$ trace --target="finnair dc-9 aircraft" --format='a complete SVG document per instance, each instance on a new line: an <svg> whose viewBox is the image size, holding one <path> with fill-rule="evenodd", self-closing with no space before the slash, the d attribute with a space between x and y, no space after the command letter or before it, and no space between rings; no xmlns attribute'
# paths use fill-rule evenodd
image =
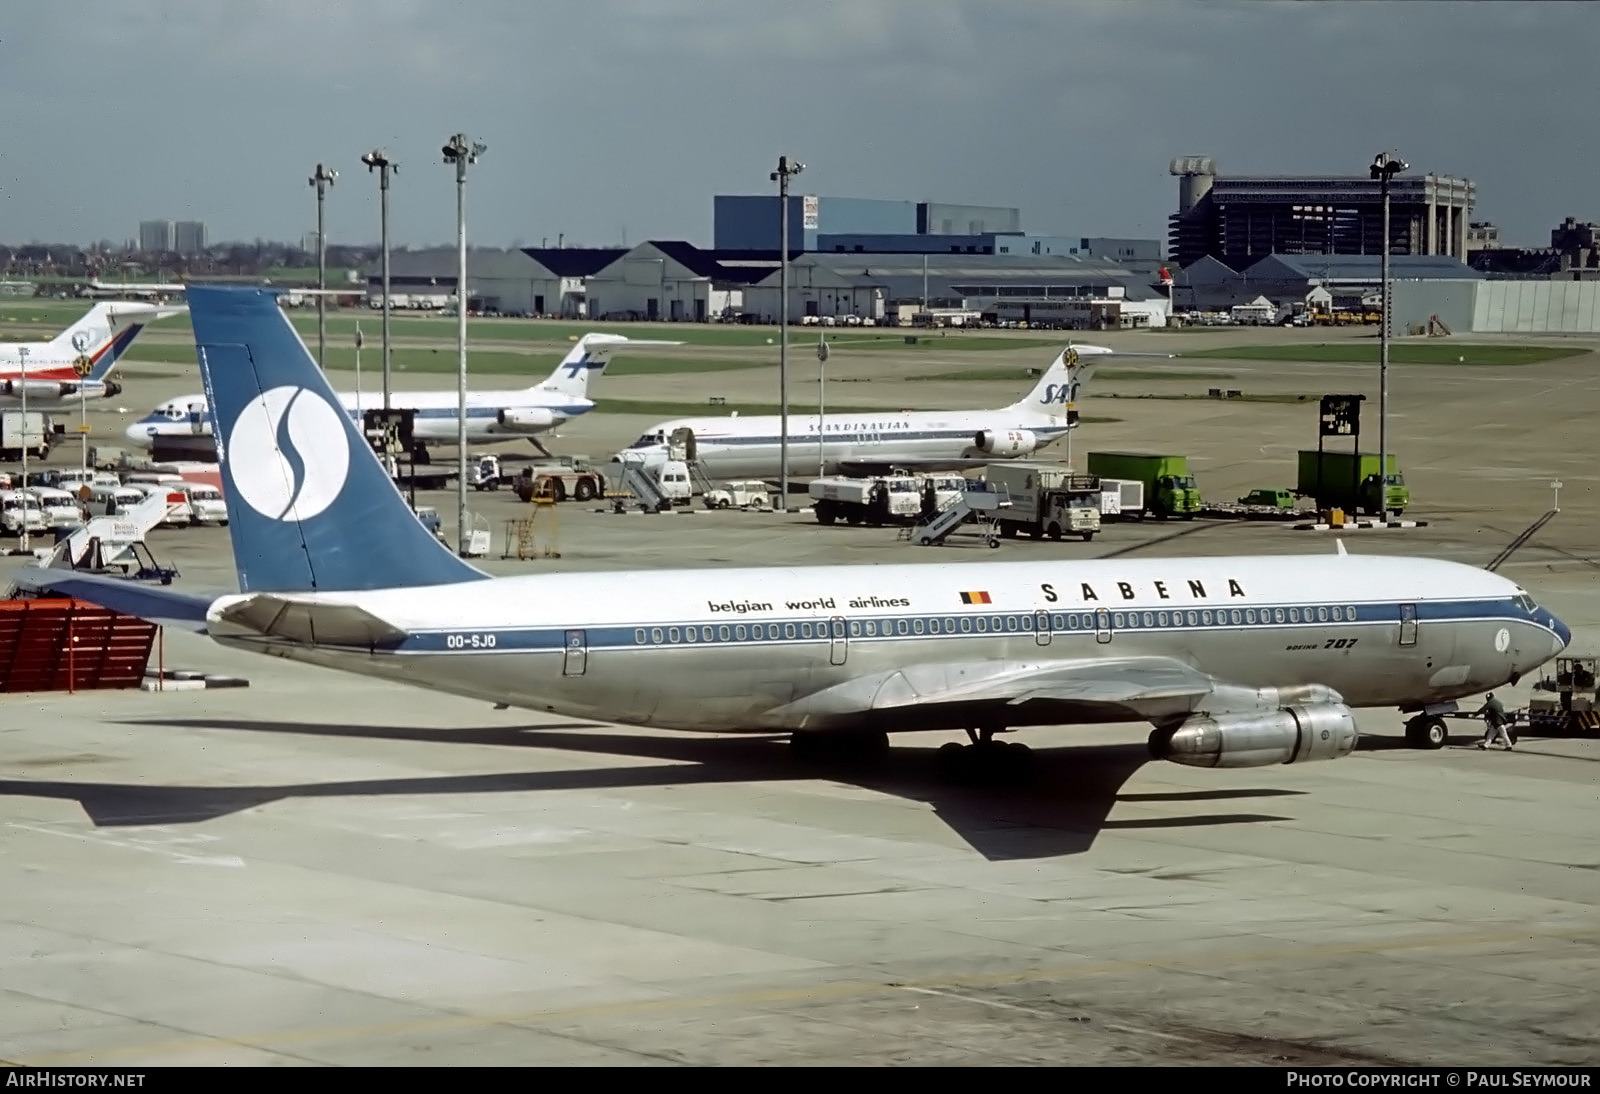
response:
<svg viewBox="0 0 1600 1094"><path fill-rule="evenodd" d="M950 744L942 754L953 771L1012 771L1026 749L994 740L997 733L1031 725L1146 721L1154 756L1196 766L1243 767L1345 757L1357 744L1356 708L1396 708L1413 714L1407 732L1420 747L1444 741L1442 713L1458 699L1518 679L1564 649L1570 630L1514 583L1493 573L1448 561L1344 555L837 566L566 573L492 578L459 559L424 530L351 422L299 338L265 289L193 286L188 293L205 387L224 431L222 470L241 592L212 599L60 571L30 570L26 583L209 635L227 646L491 702L587 719L697 731L788 731L796 743L881 743L896 731L967 731L973 745Z"/></svg>
<svg viewBox="0 0 1600 1094"><path fill-rule="evenodd" d="M591 379L605 369L613 353L624 346L681 345L674 341L639 340L616 334L592 333L581 337L547 379L527 389L468 392L467 401L467 443L473 444L525 437L542 450L538 436L593 408L595 404L587 393ZM126 428L125 435L133 445L170 457L212 459L217 452L208 397L195 394L169 399ZM452 391L393 391L390 406L414 411L414 436L417 462L427 462L427 446L458 443L459 394ZM338 394L338 403L352 420L359 422L365 410L383 407L381 391Z"/></svg>

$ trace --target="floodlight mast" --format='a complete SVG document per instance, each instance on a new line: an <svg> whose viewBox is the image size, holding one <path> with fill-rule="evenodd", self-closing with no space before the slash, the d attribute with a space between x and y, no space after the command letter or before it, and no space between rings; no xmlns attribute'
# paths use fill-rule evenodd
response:
<svg viewBox="0 0 1600 1094"><path fill-rule="evenodd" d="M319 162L308 182L316 190L317 210L318 284L318 366L325 371L326 311L326 249L324 207L326 190L334 184L338 173Z"/></svg>
<svg viewBox="0 0 1600 1094"><path fill-rule="evenodd" d="M1387 424L1388 408L1389 337L1391 321L1390 278L1390 186L1393 175L1409 170L1409 164L1388 153L1379 153L1370 166L1371 178L1380 183L1382 215L1380 359L1379 437L1380 457L1378 470L1380 499L1380 519L1386 524L1389 519L1388 442Z"/></svg>
<svg viewBox="0 0 1600 1094"><path fill-rule="evenodd" d="M444 162L455 167L457 194L457 233L458 261L456 295L457 304L458 398L458 554L465 558L468 554L470 531L467 524L467 322L467 253L465 215L465 191L468 166L474 164L486 150L486 144L469 140L464 134L456 133L442 148Z"/></svg>
<svg viewBox="0 0 1600 1094"><path fill-rule="evenodd" d="M389 218L389 191L391 174L398 172L398 166L389 157L386 151L380 148L363 155L360 161L367 166L370 173L375 170L379 172L380 200L381 267L382 295L382 330L383 409L387 412L391 409L391 353L390 320L391 312Z"/></svg>
<svg viewBox="0 0 1600 1094"><path fill-rule="evenodd" d="M768 177L779 184L780 213L780 476L778 510L788 510L788 411L787 386L787 352L789 297L789 179L803 171L804 165L790 160L786 155L780 155L776 169Z"/></svg>

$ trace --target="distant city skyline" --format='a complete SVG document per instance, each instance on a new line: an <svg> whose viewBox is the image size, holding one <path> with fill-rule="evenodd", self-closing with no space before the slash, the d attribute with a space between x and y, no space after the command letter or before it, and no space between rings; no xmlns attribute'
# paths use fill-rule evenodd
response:
<svg viewBox="0 0 1600 1094"><path fill-rule="evenodd" d="M378 240L378 186L358 157L380 146L394 159L392 238L398 246L449 245L454 233L454 181L439 148L457 130L488 144L466 190L469 239L485 246L622 243L662 237L710 244L713 194L762 194L780 152L808 165L796 189L822 195L1017 206L1028 233L1165 239L1177 189L1165 166L1174 155L1207 154L1227 174L1360 174L1376 152L1393 149L1417 171L1468 177L1479 187L1472 219L1494 221L1506 242L1540 246L1563 218L1600 219L1592 181L1600 172L1585 95L1551 93L1550 73L1586 71L1594 43L1594 6L1574 3L1304 3L1237 0L1082 0L1044 5L1027 0L811 0L597 0L581 5L482 0L461 7L367 0L216 4L186 0L107 5L78 0L21 0L8 6L0 100L14 151L0 180L0 238L14 244L129 239L142 219L204 222L208 241L297 240L315 228L315 198L306 178L319 161L340 171L326 204L329 243L360 245ZM65 77L62 57L93 80ZM104 91L137 88L125 101Z"/></svg>

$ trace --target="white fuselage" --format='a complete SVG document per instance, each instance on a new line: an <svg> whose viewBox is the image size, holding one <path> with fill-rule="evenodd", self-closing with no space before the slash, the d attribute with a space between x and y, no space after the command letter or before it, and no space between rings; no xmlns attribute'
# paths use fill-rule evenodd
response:
<svg viewBox="0 0 1600 1094"><path fill-rule="evenodd" d="M592 409L594 403L587 398L537 388L467 393L467 440L469 444L540 434ZM127 428L126 438L138 447L210 455L215 449L212 418L205 396L197 394L169 400ZM424 444L455 444L459 436L459 400L456 392L412 392L391 392L391 407L414 410L413 439ZM365 410L382 409L382 392L365 391L360 394L342 393L338 396L351 418L359 423Z"/></svg>
<svg viewBox="0 0 1600 1094"><path fill-rule="evenodd" d="M858 708L834 716L803 705L807 696L897 668L949 665L956 675L997 661L1022 666L1136 656L1167 656L1242 688L1326 685L1352 706L1418 709L1501 685L1551 658L1571 635L1512 583L1491 573L1450 562L1329 555L1308 557L1068 561L563 574L487 580L439 587L352 593L284 594L312 604L356 606L403 632L405 639L372 649L314 647L261 636L219 620L219 613L243 597L226 597L212 605L210 634L225 644L499 703L612 722L712 731L838 728L924 729L969 727L974 712L943 706L875 709L872 694ZM1057 703L1005 706L1009 725L1117 720L1103 716L1068 718Z"/></svg>
<svg viewBox="0 0 1600 1094"><path fill-rule="evenodd" d="M905 463L921 469L955 469L981 458L1005 459L1025 456L1065 436L1069 428L1065 421L1013 410L971 410L789 415L787 437L788 474L836 474L849 467L851 461ZM783 473L783 430L780 416L681 419L656 426L624 453L651 465L668 459L668 441L677 430L692 430L697 462L709 476L723 478L772 478ZM979 433L994 434L1003 442L1008 434L1016 435L1013 445L989 452L975 444Z"/></svg>

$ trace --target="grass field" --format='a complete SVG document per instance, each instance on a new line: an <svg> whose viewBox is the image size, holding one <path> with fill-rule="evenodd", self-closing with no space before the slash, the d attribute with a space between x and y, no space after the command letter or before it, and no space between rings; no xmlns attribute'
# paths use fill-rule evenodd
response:
<svg viewBox="0 0 1600 1094"><path fill-rule="evenodd" d="M1102 393L1097 398L1140 400L1203 401L1221 404L1252 403L1296 404L1303 403L1318 403L1321 397L1313 394L1293 393L1247 393L1228 399L1215 399L1207 395L1197 393L1137 394Z"/></svg>
<svg viewBox="0 0 1600 1094"><path fill-rule="evenodd" d="M777 346L777 327L730 325L468 318L468 338L527 343L569 343L594 330L640 338L676 341L691 345L722 346ZM988 334L941 333L895 328L831 328L824 337L837 351L946 349L954 351L1021 350L1059 346L1058 340ZM37 338L42 333L54 333L87 310L90 300L0 299L0 338ZM453 344L458 326L454 318L393 311L390 330L395 338L426 339ZM372 310L331 312L325 321L328 341L350 345L359 322L367 347L374 347L381 339L381 313ZM811 354L820 330L808 327L791 327L790 349ZM296 309L289 313L296 329L310 342L317 330L315 309ZM162 320L160 330L180 333L189 329L186 316Z"/></svg>
<svg viewBox="0 0 1600 1094"><path fill-rule="evenodd" d="M1586 354L1590 351L1584 347L1473 344L1465 343L1406 343L1390 344L1389 355L1392 364L1408 364L1491 366L1516 366L1542 363ZM1186 359L1192 358L1379 364L1379 345L1374 341L1266 346L1240 346L1183 352L1180 356Z"/></svg>
<svg viewBox="0 0 1600 1094"><path fill-rule="evenodd" d="M532 384L548 377L565 355L553 352L518 352L474 350L469 346L468 365L470 375L486 374L519 376ZM723 360L634 356L618 357L606 365L606 376L653 375L726 371L762 366L760 362L733 359ZM456 374L458 357L453 346L431 350L406 347L392 351L393 371L411 374ZM130 362L194 364L193 346L148 344L135 341L123 359ZM327 369L352 371L355 366L355 349L343 345L328 345L324 356ZM362 370L377 375L382 367L381 350L370 346L362 350Z"/></svg>
<svg viewBox="0 0 1600 1094"><path fill-rule="evenodd" d="M705 402L689 402L614 399L596 399L595 413L605 413L649 415L664 418L724 417L736 413L742 416L763 415L778 415L782 409L775 404L734 403L712 406ZM883 407L841 406L828 406L827 413L860 413L864 414L883 413ZM1079 422L1091 424L1115 423L1123 420L1115 417L1080 415ZM802 417L807 412L791 403L790 417Z"/></svg>

